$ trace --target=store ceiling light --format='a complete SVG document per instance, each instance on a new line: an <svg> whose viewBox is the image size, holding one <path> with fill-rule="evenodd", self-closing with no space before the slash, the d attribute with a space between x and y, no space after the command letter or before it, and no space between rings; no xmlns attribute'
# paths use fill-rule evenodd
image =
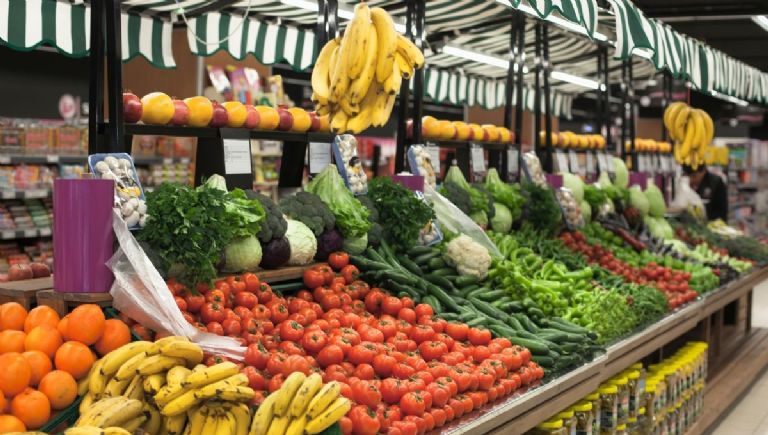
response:
<svg viewBox="0 0 768 435"><path fill-rule="evenodd" d="M443 54L446 54L466 59L472 61L497 67L501 69L507 70L509 61L504 59L472 51L466 50L455 46L445 45L442 50ZM524 74L529 71L526 65L523 70ZM517 72L517 65L515 65L514 71Z"/></svg>
<svg viewBox="0 0 768 435"><path fill-rule="evenodd" d="M549 15L545 20L557 25L558 26L583 35L587 35L587 31L579 25L557 16ZM521 3L516 9L534 17L539 18L539 16L533 8L526 4ZM599 41L607 41L608 39L606 35L595 30L593 37ZM505 6L512 8L514 8L509 0L496 0L496 2Z"/></svg>
<svg viewBox="0 0 768 435"><path fill-rule="evenodd" d="M584 87L589 89L596 90L600 88L600 84L596 81L582 77L559 71L552 71L550 77L553 79L565 82Z"/></svg>
<svg viewBox="0 0 768 435"><path fill-rule="evenodd" d="M300 0L281 0L281 3L287 5L314 12L318 12L318 4L316 1ZM354 12L344 9L338 8L337 13L339 18L350 20L354 17ZM396 32L402 33L406 33L406 26L400 23L395 22L394 24Z"/></svg>
<svg viewBox="0 0 768 435"><path fill-rule="evenodd" d="M766 31L768 31L768 16L764 15L759 15L755 16L750 17L752 20Z"/></svg>
<svg viewBox="0 0 768 435"><path fill-rule="evenodd" d="M735 97L723 94L720 93L716 91L711 91L711 95L722 100L730 102L742 107L744 107L749 106L749 102L740 99Z"/></svg>

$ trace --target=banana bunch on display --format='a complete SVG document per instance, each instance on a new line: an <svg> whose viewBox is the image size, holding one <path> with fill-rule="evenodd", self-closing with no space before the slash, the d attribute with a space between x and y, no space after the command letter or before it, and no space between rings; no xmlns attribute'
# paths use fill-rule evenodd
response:
<svg viewBox="0 0 768 435"><path fill-rule="evenodd" d="M664 114L664 123L671 137L677 144L674 150L674 155L677 163L688 165L695 169L704 164L709 146L714 136L714 125L712 119L705 111L691 107L682 102L674 102L667 107Z"/></svg>
<svg viewBox="0 0 768 435"><path fill-rule="evenodd" d="M88 387L80 406L80 417L67 435L76 435L92 429L104 428L101 433L109 433L107 428L121 428L131 432L139 428L148 434L220 434L247 435L251 412L246 404L254 398L254 390L248 387L248 379L233 362L225 362L208 367L202 364L203 352L199 346L183 337L171 336L154 342L142 341L133 342L111 352L95 363L88 377Z"/></svg>
<svg viewBox="0 0 768 435"><path fill-rule="evenodd" d="M323 385L322 376L316 373L307 376L300 372L294 372L286 378L280 389L270 394L258 408L253 418L248 435L288 435L317 434L326 429L343 417L351 408L351 403L346 397L340 397L341 388L338 382L333 381Z"/></svg>
<svg viewBox="0 0 768 435"><path fill-rule="evenodd" d="M412 77L415 69L424 67L424 57L421 51L409 40L395 31L394 22L387 12L379 7L370 8L362 2L355 6L354 17L346 28L343 37L338 37L328 42L321 50L312 73L312 97L318 116L330 114L330 129L336 133L350 132L356 134L371 126L382 126L388 121L403 79Z"/></svg>

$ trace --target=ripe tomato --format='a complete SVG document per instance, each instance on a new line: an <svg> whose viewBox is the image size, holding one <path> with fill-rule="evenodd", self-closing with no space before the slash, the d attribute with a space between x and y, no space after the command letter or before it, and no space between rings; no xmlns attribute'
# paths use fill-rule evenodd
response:
<svg viewBox="0 0 768 435"><path fill-rule="evenodd" d="M414 415L419 416L423 415L426 407L425 401L422 393L418 392L408 392L401 397L400 404L400 408L405 415Z"/></svg>
<svg viewBox="0 0 768 435"><path fill-rule="evenodd" d="M478 363L482 362L490 356L491 352L487 346L478 345L473 348L473 357L474 361Z"/></svg>
<svg viewBox="0 0 768 435"><path fill-rule="evenodd" d="M440 428L445 424L447 420L447 416L446 412L443 407L441 408L433 408L430 413L434 422L435 427Z"/></svg>
<svg viewBox="0 0 768 435"><path fill-rule="evenodd" d="M449 397L454 397L458 392L458 384L454 380L454 379L449 376L443 376L436 379L434 382L446 389L449 393Z"/></svg>
<svg viewBox="0 0 768 435"><path fill-rule="evenodd" d="M259 343L253 343L255 344L250 344L247 348L244 356L244 360L247 365L255 367L257 369L262 370L266 368L267 362L269 358L269 354L265 348Z"/></svg>
<svg viewBox="0 0 768 435"><path fill-rule="evenodd" d="M468 339L471 344L476 346L481 345L486 345L490 342L491 338L491 333L488 329L470 328L468 335Z"/></svg>
<svg viewBox="0 0 768 435"><path fill-rule="evenodd" d="M225 332L223 327L219 322L211 321L206 326L207 331L214 334L222 336Z"/></svg>
<svg viewBox="0 0 768 435"><path fill-rule="evenodd" d="M351 363L356 365L361 364L371 364L377 354L377 347L371 342L365 341L360 344L353 346L347 354L347 358Z"/></svg>
<svg viewBox="0 0 768 435"><path fill-rule="evenodd" d="M287 355L299 355L303 356L306 354L304 350L298 343L290 341L281 341L278 346L279 351Z"/></svg>
<svg viewBox="0 0 768 435"><path fill-rule="evenodd" d="M311 268L304 271L303 276L303 281L304 285L311 289L315 289L324 285L325 283L325 277L322 271Z"/></svg>
<svg viewBox="0 0 768 435"><path fill-rule="evenodd" d="M360 338L363 340L372 342L377 343L383 343L385 339L385 334L380 330L373 327L368 327L360 331ZM394 328L393 324L389 325Z"/></svg>
<svg viewBox="0 0 768 435"><path fill-rule="evenodd" d="M206 323L214 322L221 323L225 318L225 314L223 308L223 306L218 303L207 302L203 306L200 313L202 322Z"/></svg>
<svg viewBox="0 0 768 435"><path fill-rule="evenodd" d="M338 251L339 252L334 252L329 255L328 260L329 265L335 270L340 270L349 264L349 256L346 252Z"/></svg>
<svg viewBox="0 0 768 435"><path fill-rule="evenodd" d="M271 317L271 313L270 309L265 306L266 305L258 304L250 311L255 319L260 320L269 320Z"/></svg>
<svg viewBox="0 0 768 435"><path fill-rule="evenodd" d="M398 363L393 366L391 375L399 379L407 379L415 373L415 369L409 365L404 363Z"/></svg>
<svg viewBox="0 0 768 435"><path fill-rule="evenodd" d="M222 322L222 326L226 335L231 336L239 336L241 332L241 325L240 321L232 318L227 318Z"/></svg>
<svg viewBox="0 0 768 435"><path fill-rule="evenodd" d="M415 307L415 313L418 319L419 318L423 316L432 317L434 314L433 310L431 306L427 304L420 304Z"/></svg>
<svg viewBox="0 0 768 435"><path fill-rule="evenodd" d="M384 300L385 296L382 292L372 290L366 295L365 300L365 306L367 311L371 313L379 313Z"/></svg>
<svg viewBox="0 0 768 435"><path fill-rule="evenodd" d="M412 308L404 307L398 311L397 315L398 319L400 319L410 324L416 323L417 316L415 311Z"/></svg>
<svg viewBox="0 0 768 435"><path fill-rule="evenodd" d="M271 393L275 392L275 391L279 390L283 383L285 378L285 376L281 374L275 374L269 381L267 386L267 390Z"/></svg>
<svg viewBox="0 0 768 435"><path fill-rule="evenodd" d="M387 378L382 381L380 390L382 398L385 402L390 404L399 403L403 395L407 393L407 389L402 380L394 378Z"/></svg>
<svg viewBox="0 0 768 435"><path fill-rule="evenodd" d="M288 341L297 342L301 340L304 334L304 327L296 321L292 320L288 320L283 322L279 326L279 333L281 340Z"/></svg>
<svg viewBox="0 0 768 435"><path fill-rule="evenodd" d="M281 303L276 303L271 305L270 310L270 319L273 323L278 324L282 322L288 318L289 314L287 307Z"/></svg>
<svg viewBox="0 0 768 435"><path fill-rule="evenodd" d="M352 422L353 428L353 434L358 435L373 435L377 434L380 428L380 423L375 412L371 410L365 405L357 405L351 409L347 415Z"/></svg>
<svg viewBox="0 0 768 435"><path fill-rule="evenodd" d="M446 423L452 421L455 417L455 412L453 408L449 405L448 404L444 406L442 410L445 412L446 418Z"/></svg>
<svg viewBox="0 0 768 435"><path fill-rule="evenodd" d="M341 270L341 274L347 284L350 284L358 279L360 273L357 267L353 265L345 265Z"/></svg>
<svg viewBox="0 0 768 435"><path fill-rule="evenodd" d="M348 382L348 376L345 370L338 364L333 364L326 367L326 368L323 374L323 382L326 383L333 381L344 382Z"/></svg>
<svg viewBox="0 0 768 435"><path fill-rule="evenodd" d="M238 278L233 277L232 281L228 282L231 288L231 293L236 296L238 294L242 292L246 291L247 285L246 287L246 283Z"/></svg>
<svg viewBox="0 0 768 435"><path fill-rule="evenodd" d="M289 355L286 359L284 364L282 368L282 374L287 377L292 373L297 372L301 372L307 375L310 373L310 364L303 356L299 355Z"/></svg>
<svg viewBox="0 0 768 435"><path fill-rule="evenodd" d="M429 361L438 359L448 351L446 344L440 341L424 341L419 344L419 352L425 360Z"/></svg>
<svg viewBox="0 0 768 435"><path fill-rule="evenodd" d="M433 402L433 406L441 408L446 404L449 398L449 392L446 387L443 386L436 382L433 382L426 386L426 391L430 393Z"/></svg>
<svg viewBox="0 0 768 435"><path fill-rule="evenodd" d="M469 326L463 323L448 323L446 326L446 333L452 338L457 341L463 341L467 339L468 334L469 330Z"/></svg>
<svg viewBox="0 0 768 435"><path fill-rule="evenodd" d="M349 417L343 416L339 421L339 426L341 431L343 435L348 435L352 434L353 428L354 427L352 421Z"/></svg>
<svg viewBox="0 0 768 435"><path fill-rule="evenodd" d="M425 427L425 432L428 432L434 429L435 425L435 422L433 417L431 413L429 412L425 412L421 417L424 421ZM427 411L429 411L430 408L427 408Z"/></svg>
<svg viewBox="0 0 768 435"><path fill-rule="evenodd" d="M329 343L335 345L339 346L342 350L344 355L348 354L354 344L350 340L343 336L339 335L335 335L330 338Z"/></svg>
<svg viewBox="0 0 768 435"><path fill-rule="evenodd" d="M372 365L377 375L383 378L391 375L393 367L398 361L392 356L384 354L377 354L373 359Z"/></svg>
<svg viewBox="0 0 768 435"><path fill-rule="evenodd" d="M326 345L328 341L327 335L323 332L319 330L313 331L306 331L306 329L301 341L302 347L310 354L314 355L321 351Z"/></svg>
<svg viewBox="0 0 768 435"><path fill-rule="evenodd" d="M400 430L402 435L417 435L418 429L416 423L412 421L395 421L392 423L392 427Z"/></svg>
<svg viewBox="0 0 768 435"><path fill-rule="evenodd" d="M432 327L425 325L417 325L411 330L410 338L414 340L418 345L426 341L430 340L434 337L435 333L434 329Z"/></svg>
<svg viewBox="0 0 768 435"><path fill-rule="evenodd" d="M273 353L268 356L266 367L266 371L273 376L282 373L282 368L285 364L287 356L281 353Z"/></svg>
<svg viewBox="0 0 768 435"><path fill-rule="evenodd" d="M383 301L381 307L383 313L388 314L392 316L397 316L399 312L403 307L402 301L398 298L393 296L386 296Z"/></svg>
<svg viewBox="0 0 768 435"><path fill-rule="evenodd" d="M370 382L365 380L361 380L351 385L354 399L357 403L362 404L374 408L380 404L382 399L382 395L380 391L373 382Z"/></svg>
<svg viewBox="0 0 768 435"><path fill-rule="evenodd" d="M223 291L219 289L215 289L208 292L205 296L206 302L213 303L217 303L223 305L226 303L227 299Z"/></svg>
<svg viewBox="0 0 768 435"><path fill-rule="evenodd" d="M464 413L464 405L461 400L458 399L459 396L449 399L447 407L448 406L452 408L454 414L454 418L460 418Z"/></svg>
<svg viewBox="0 0 768 435"><path fill-rule="evenodd" d="M441 333L437 333L434 338L434 340L442 342L447 346L447 350L453 349L452 348L455 342L455 340L446 333L442 332Z"/></svg>
<svg viewBox="0 0 768 435"><path fill-rule="evenodd" d="M248 379L248 386L255 390L261 390L266 389L267 385L266 380L261 372L254 367L249 366L242 369L241 373L245 374Z"/></svg>
<svg viewBox="0 0 768 435"><path fill-rule="evenodd" d="M188 294L185 299L187 306L187 310L193 313L198 313L206 302L204 296L199 294L197 295L192 294Z"/></svg>
<svg viewBox="0 0 768 435"><path fill-rule="evenodd" d="M362 380L373 380L375 376L375 372L373 367L369 364L360 364L355 368L353 372L353 376L358 378Z"/></svg>
<svg viewBox="0 0 768 435"><path fill-rule="evenodd" d="M343 361L344 357L344 353L343 349L339 346L334 344L329 344L320 350L317 356L317 361L320 366L324 368L334 364L339 364Z"/></svg>
<svg viewBox="0 0 768 435"><path fill-rule="evenodd" d="M471 413L474 408L474 404L473 400L469 396L462 394L456 396L458 400L459 400L463 407L463 414Z"/></svg>

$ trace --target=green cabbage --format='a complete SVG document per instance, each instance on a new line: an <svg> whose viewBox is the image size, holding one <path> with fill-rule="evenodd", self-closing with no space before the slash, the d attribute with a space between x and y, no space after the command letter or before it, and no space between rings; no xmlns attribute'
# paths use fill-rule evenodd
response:
<svg viewBox="0 0 768 435"><path fill-rule="evenodd" d="M350 254L356 255L362 253L366 248L368 244L368 238L366 233L362 237L354 238L345 238L343 241L343 249Z"/></svg>
<svg viewBox="0 0 768 435"><path fill-rule="evenodd" d="M650 234L657 238L668 239L674 239L674 231L669 223L663 217L659 217L647 216L644 221L648 227Z"/></svg>
<svg viewBox="0 0 768 435"><path fill-rule="evenodd" d="M497 170L493 167L489 169L485 179L485 188L492 195L495 202L503 205L511 212L512 222L521 216L524 199L520 192L519 185L513 185L503 182L500 178Z"/></svg>
<svg viewBox="0 0 768 435"><path fill-rule="evenodd" d="M572 193L576 201L579 202L583 201L584 197L584 183L581 178L576 175L566 172L561 174L563 178L563 187L568 188Z"/></svg>
<svg viewBox="0 0 768 435"><path fill-rule="evenodd" d="M475 223L483 229L487 229L488 225L488 216L485 212L479 211L474 211L476 212L472 212L469 216Z"/></svg>
<svg viewBox="0 0 768 435"><path fill-rule="evenodd" d="M653 182L649 182L644 193L648 201L649 205L649 214L654 217L659 218L663 217L666 211L666 207L662 193L658 188Z"/></svg>
<svg viewBox="0 0 768 435"><path fill-rule="evenodd" d="M644 216L648 215L649 209L649 202L646 196L640 188L639 186L635 185L629 189L630 194L630 198L629 202L631 206L639 210L641 215Z"/></svg>
<svg viewBox="0 0 768 435"><path fill-rule="evenodd" d="M614 157L615 180L614 184L618 187L623 188L627 188L629 181L629 173L625 163L621 158Z"/></svg>
<svg viewBox="0 0 768 435"><path fill-rule="evenodd" d="M606 172L601 172L599 177L597 183L599 187L604 188L608 187L613 186L613 184L610 179L609 174Z"/></svg>
<svg viewBox="0 0 768 435"><path fill-rule="evenodd" d="M262 258L262 249L259 240L254 236L235 239L225 247L222 260L223 266L222 271L235 273L238 272L253 271L257 270Z"/></svg>
<svg viewBox="0 0 768 435"><path fill-rule="evenodd" d="M495 213L491 221L491 227L493 231L498 232L504 234L509 232L511 228L513 221L512 214L508 207L498 202L494 203Z"/></svg>
<svg viewBox="0 0 768 435"><path fill-rule="evenodd" d="M306 225L299 221L287 219L287 230L285 236L289 243L290 247L290 258L287 263L290 265L302 265L309 264L313 259L317 250L317 241L312 231Z"/></svg>
<svg viewBox="0 0 768 435"><path fill-rule="evenodd" d="M358 201L346 187L335 165L329 165L307 185L306 190L319 196L328 206L336 219L336 224L345 238L352 238L361 237L367 233L371 226L369 219L369 210Z"/></svg>
<svg viewBox="0 0 768 435"><path fill-rule="evenodd" d="M585 201L580 202L580 206L582 214L585 224L586 224L590 223L591 219L592 213L591 207L589 203Z"/></svg>

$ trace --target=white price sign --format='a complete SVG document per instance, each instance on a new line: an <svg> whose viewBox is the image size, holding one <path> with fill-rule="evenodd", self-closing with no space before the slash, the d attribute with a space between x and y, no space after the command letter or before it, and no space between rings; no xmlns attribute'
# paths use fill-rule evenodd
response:
<svg viewBox="0 0 768 435"><path fill-rule="evenodd" d="M429 155L430 160L433 170L438 175L440 171L440 148L435 145L428 144L425 148Z"/></svg>
<svg viewBox="0 0 768 435"><path fill-rule="evenodd" d="M484 150L481 146L472 145L470 149L470 153L472 172L475 173L482 173L486 171L485 156Z"/></svg>
<svg viewBox="0 0 768 435"><path fill-rule="evenodd" d="M323 142L310 142L308 150L309 152L309 171L312 175L320 172L331 163L331 144Z"/></svg>
<svg viewBox="0 0 768 435"><path fill-rule="evenodd" d="M577 174L581 174L583 168L581 167L578 154L575 151L571 150L568 153L570 172Z"/></svg>
<svg viewBox="0 0 768 435"><path fill-rule="evenodd" d="M519 167L519 161L518 163L519 155L519 151L515 148L509 148L507 151L507 166L508 174L512 177L516 177L518 173Z"/></svg>
<svg viewBox="0 0 768 435"><path fill-rule="evenodd" d="M597 156L598 160L598 167L599 165L598 171L606 171L608 170L606 154L605 153L605 152L600 151L602 152L598 152Z"/></svg>
<svg viewBox="0 0 768 435"><path fill-rule="evenodd" d="M243 174L250 174L252 170L251 164L250 141L246 139L223 139L224 169L226 175Z"/></svg>
<svg viewBox="0 0 768 435"><path fill-rule="evenodd" d="M607 168L608 172L613 173L615 172L615 168L614 161L612 156L606 155Z"/></svg>
<svg viewBox="0 0 768 435"><path fill-rule="evenodd" d="M569 170L568 161L568 159L566 155L561 151L557 151L556 153L556 157L557 171L560 172L565 172Z"/></svg>
<svg viewBox="0 0 768 435"><path fill-rule="evenodd" d="M586 173L589 174L594 174L596 173L595 168L595 164L594 153L591 151L587 151L586 156Z"/></svg>

